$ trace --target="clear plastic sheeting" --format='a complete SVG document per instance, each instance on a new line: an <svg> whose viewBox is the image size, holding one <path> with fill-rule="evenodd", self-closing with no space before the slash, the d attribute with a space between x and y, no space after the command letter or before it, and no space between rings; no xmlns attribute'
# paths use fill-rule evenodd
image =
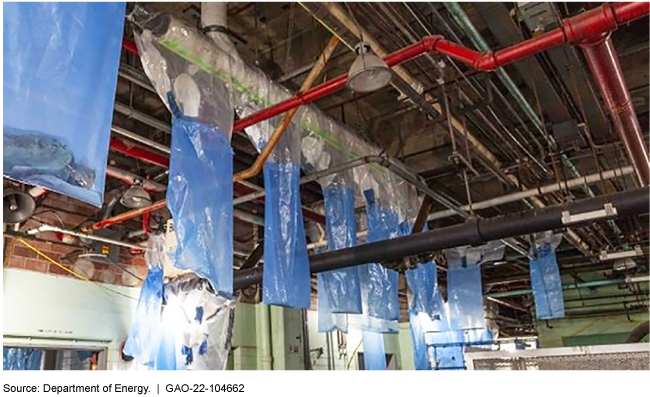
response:
<svg viewBox="0 0 650 397"><path fill-rule="evenodd" d="M3 371L16 370L40 370L42 361L43 351L38 349L30 348L8 347L3 347Z"/></svg>
<svg viewBox="0 0 650 397"><path fill-rule="evenodd" d="M486 328L483 307L483 299L481 273L481 264L486 262L500 259L504 252L504 246L498 242L479 247L472 247L468 246L445 250L448 266L447 280L450 324L452 330L479 329Z"/></svg>
<svg viewBox="0 0 650 397"><path fill-rule="evenodd" d="M355 190L342 180L342 176L337 176L334 182L323 188L324 202L325 207L328 249L330 251L352 247L357 245L355 209ZM345 269L330 271L318 274L319 282L318 297L327 301L331 313L343 313L360 314L362 310L359 275L358 267L351 267Z"/></svg>
<svg viewBox="0 0 650 397"><path fill-rule="evenodd" d="M164 277L163 271L164 249L164 235L150 235L146 255L146 260L148 268L148 272L143 284L132 322L130 331L123 350L124 354L130 356L143 365L154 366L159 342L158 337L160 332Z"/></svg>
<svg viewBox="0 0 650 397"><path fill-rule="evenodd" d="M192 277L184 277L165 285L165 307L163 311L163 319L157 361L157 369L218 370L224 370L226 366L232 338L232 330L236 300L217 295L211 292L207 284L202 280Z"/></svg>
<svg viewBox="0 0 650 397"><path fill-rule="evenodd" d="M383 334L371 331L362 331L363 344L363 348L364 370L386 370L387 368L386 358Z"/></svg>
<svg viewBox="0 0 650 397"><path fill-rule="evenodd" d="M123 31L125 3L36 3L7 3L3 5L3 43L5 56L3 63L3 174L13 179L61 193L98 207L102 206L111 125Z"/></svg>
<svg viewBox="0 0 650 397"><path fill-rule="evenodd" d="M534 251L531 255L535 258L530 260L530 270L531 282L535 304L535 309L537 319L546 320L550 319L561 318L565 316L562 284L555 250L561 240L562 236L549 233L543 233L536 236Z"/></svg>
<svg viewBox="0 0 650 397"><path fill-rule="evenodd" d="M369 316L385 320L399 320L399 305L397 293L398 285L398 273L379 264L368 264L359 267L362 294L362 298L365 302L364 313ZM368 242L382 241L399 236L399 220L397 214L377 201L373 190L368 190L364 192L366 198L367 206Z"/></svg>
<svg viewBox="0 0 650 397"><path fill-rule="evenodd" d="M174 226L177 239L177 249L172 253L175 267L182 269L188 269L209 280L214 290L226 296L231 296L233 289L233 274L232 270L233 252L233 190L232 186L233 154L229 140L229 127L225 132L214 125L200 122L199 118L182 115L171 94L169 95L173 113L171 155L167 197L167 204L174 220Z"/></svg>

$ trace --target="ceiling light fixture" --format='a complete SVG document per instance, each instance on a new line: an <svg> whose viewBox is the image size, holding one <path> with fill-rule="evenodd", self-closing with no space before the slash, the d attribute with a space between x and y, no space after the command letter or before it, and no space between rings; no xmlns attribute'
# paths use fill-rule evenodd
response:
<svg viewBox="0 0 650 397"><path fill-rule="evenodd" d="M383 60L371 51L369 43L361 42L354 48L358 55L350 68L346 84L348 88L357 93L369 93L380 89L388 85L392 77L391 70Z"/></svg>
<svg viewBox="0 0 650 397"><path fill-rule="evenodd" d="M137 181L125 192L120 201L122 205L128 208L135 209L142 208L151 205L152 201L149 193L145 190L141 181Z"/></svg>

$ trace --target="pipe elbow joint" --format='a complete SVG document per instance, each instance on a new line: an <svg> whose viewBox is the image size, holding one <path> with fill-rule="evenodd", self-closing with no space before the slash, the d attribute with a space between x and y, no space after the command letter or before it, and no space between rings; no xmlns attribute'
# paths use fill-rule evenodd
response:
<svg viewBox="0 0 650 397"><path fill-rule="evenodd" d="M444 38L442 35L431 35L423 38L421 42L426 52L431 52L435 50L436 46L436 45L440 40Z"/></svg>
<svg viewBox="0 0 650 397"><path fill-rule="evenodd" d="M484 53L475 59L472 65L475 70L480 71L487 72L496 70L498 67L497 59L494 53Z"/></svg>

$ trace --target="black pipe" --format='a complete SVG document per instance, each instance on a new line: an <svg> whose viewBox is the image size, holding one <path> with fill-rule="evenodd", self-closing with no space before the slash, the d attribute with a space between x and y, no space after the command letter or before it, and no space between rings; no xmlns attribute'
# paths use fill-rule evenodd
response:
<svg viewBox="0 0 650 397"><path fill-rule="evenodd" d="M628 337L625 343L636 343L640 342L644 337L650 333L650 322L647 321L634 328Z"/></svg>
<svg viewBox="0 0 650 397"><path fill-rule="evenodd" d="M398 260L413 255L466 245L480 245L490 241L564 228L561 215L565 210L574 215L603 209L605 204L611 203L617 211L617 219L649 212L649 188L637 188L614 194L585 199L561 205L532 210L516 214L487 219L475 219L461 224L397 238L314 255L310 256L310 271L316 273L370 263L384 263ZM234 288L239 289L261 281L262 271L261 267L235 272ZM593 223L593 220L580 223Z"/></svg>

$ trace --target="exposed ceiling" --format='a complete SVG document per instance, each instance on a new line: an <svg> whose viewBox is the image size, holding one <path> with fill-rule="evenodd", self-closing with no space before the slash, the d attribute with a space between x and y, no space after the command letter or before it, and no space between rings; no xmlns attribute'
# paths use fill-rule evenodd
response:
<svg viewBox="0 0 650 397"><path fill-rule="evenodd" d="M420 57L402 65L423 87L422 95L431 103L443 103L447 94L453 115L496 156L506 174L515 175L521 183L531 187L541 186L571 178L569 172L559 159L560 152L548 143L547 134L552 134L553 126L570 119L584 125L561 150L582 175L629 165L620 141L612 129L581 53L571 46L564 46L509 66L505 70L544 125L543 133L538 130L495 73L479 73L438 55ZM472 162L473 172L452 160L453 147L445 117L431 118L393 86L370 94L356 95L346 90L315 101L318 107L362 136L379 144L387 154L402 161L422 176L430 186L464 204L493 198L517 190L500 181L461 140L456 150ZM359 40L320 3L310 3L304 7L298 3L229 3L228 23L239 53L248 64L256 65L270 77L293 91L299 87L334 30L352 47ZM475 46L442 3L340 3L340 7L391 53L424 36L439 34L470 47ZM136 117L117 110L112 123L163 145L170 145L170 130L158 127L171 124L169 112L150 86L137 56L123 50L116 102L145 116ZM617 30L613 37L638 116L647 140L650 99L648 93L648 17ZM491 49L497 49L533 36L513 3L461 3L462 8ZM648 244L648 217L616 221L616 225L604 223L577 229L576 233L596 252L605 247L615 249L628 244ZM527 259L508 249L506 262L485 267L483 274L487 283L494 283L494 288L515 288L525 285L527 269ZM109 164L166 184L165 169L111 152ZM565 240L558 250L564 273L576 265L582 271L598 269L602 264L592 262ZM165 10L195 27L199 25L200 3L152 3L147 6ZM346 73L355 56L350 47L339 45L319 82ZM244 134L234 134L232 142L235 153L235 171L245 169L254 162L257 153ZM236 246L245 253L253 250L262 231L246 222L236 220L235 234ZM596 195L634 187L633 178L625 177L590 186ZM319 184L303 185L303 206L317 210L322 200ZM522 201L476 211L479 216L488 217L528 209ZM553 18L564 18L582 11L587 3L552 3ZM545 196L541 199L547 205L585 197L585 192L577 189ZM263 204L251 202L238 206L242 211L263 214ZM428 227L433 228L461 222L460 218L450 217L431 222ZM141 220L131 220L120 226L125 232L141 229ZM123 182L108 177L106 193L123 186ZM262 176L250 181L263 187ZM112 214L127 210L118 204ZM132 36L132 28L127 24L126 35ZM165 193L156 193L154 199L162 199ZM445 209L434 204L433 212ZM498 280L515 280L508 285Z"/></svg>

